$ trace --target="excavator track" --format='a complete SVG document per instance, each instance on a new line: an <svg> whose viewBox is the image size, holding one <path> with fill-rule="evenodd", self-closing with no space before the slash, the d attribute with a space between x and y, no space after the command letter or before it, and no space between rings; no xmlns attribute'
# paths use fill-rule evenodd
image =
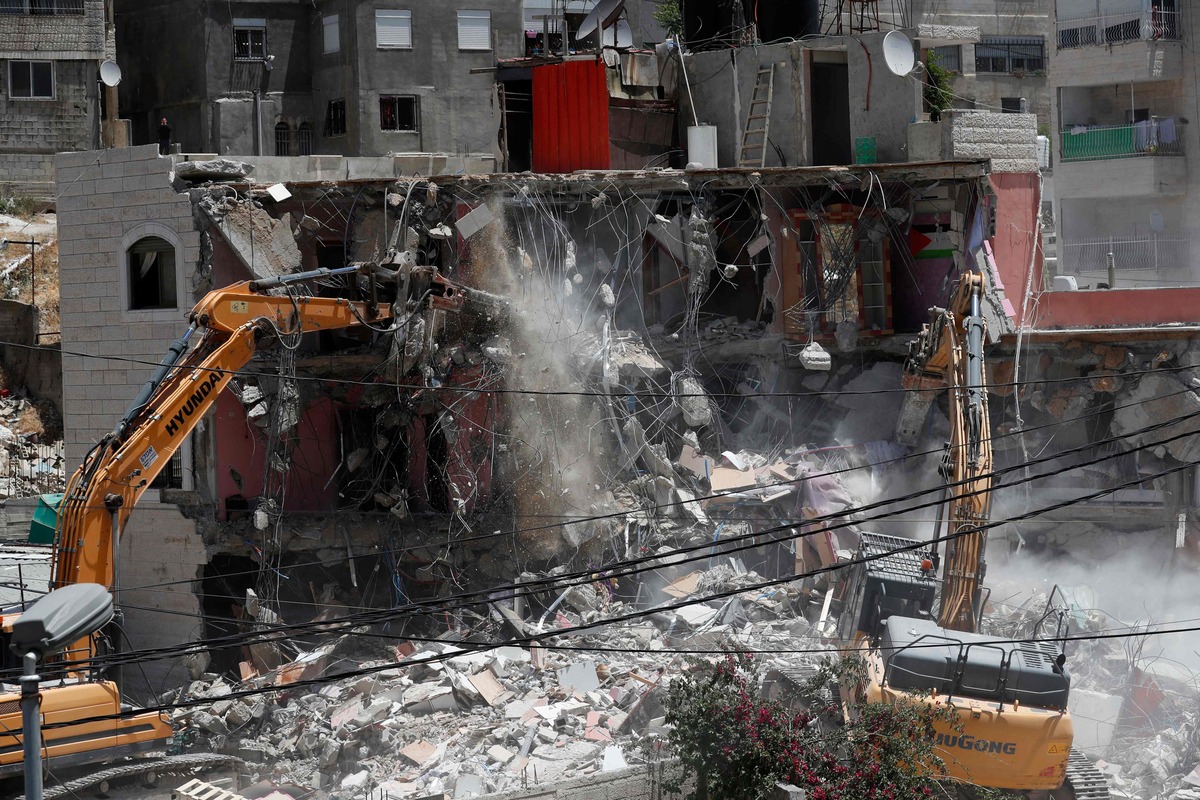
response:
<svg viewBox="0 0 1200 800"><path fill-rule="evenodd" d="M72 797L79 793L99 788L101 792L106 792L109 785L114 785L122 781L135 778L142 778L144 783L152 783L165 775L180 773L187 774L194 770L239 765L243 762L237 756L207 753L196 753L172 756L154 754L47 787L43 790L43 800ZM15 800L27 800L22 794Z"/></svg>
<svg viewBox="0 0 1200 800"><path fill-rule="evenodd" d="M1096 768L1091 760L1078 750L1072 748L1067 767L1064 788L1069 787L1069 792L1066 796L1074 800L1112 800L1105 776Z"/></svg>

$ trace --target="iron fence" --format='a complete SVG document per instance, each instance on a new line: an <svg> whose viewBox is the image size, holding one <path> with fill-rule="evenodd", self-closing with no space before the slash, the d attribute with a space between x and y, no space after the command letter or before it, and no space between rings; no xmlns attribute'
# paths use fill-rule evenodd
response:
<svg viewBox="0 0 1200 800"><path fill-rule="evenodd" d="M1094 46L1104 46L1133 41L1178 40L1182 38L1182 26L1181 11L1163 10L1155 7L1150 10L1140 13L1120 13L1056 21L1056 41L1058 50Z"/></svg>
<svg viewBox="0 0 1200 800"><path fill-rule="evenodd" d="M1112 253L1116 286L1120 288L1147 288L1155 286L1172 286L1189 285L1193 282L1190 270L1190 240L1186 237L1163 236L1129 238L1101 237L1084 239L1060 240L1057 244L1059 274L1075 276L1080 283L1108 283L1108 255Z"/></svg>
<svg viewBox="0 0 1200 800"><path fill-rule="evenodd" d="M1102 160L1155 156L1183 156L1182 137L1176 118L1163 119L1153 119L1128 125L1096 126L1077 126L1062 130L1060 137L1060 155L1063 162Z"/></svg>

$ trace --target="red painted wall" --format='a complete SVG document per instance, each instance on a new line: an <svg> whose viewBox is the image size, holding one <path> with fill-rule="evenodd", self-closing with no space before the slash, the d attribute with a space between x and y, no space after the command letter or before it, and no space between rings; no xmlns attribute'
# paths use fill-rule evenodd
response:
<svg viewBox="0 0 1200 800"><path fill-rule="evenodd" d="M605 66L598 60L582 60L533 67L533 170L537 172L570 172L583 169L608 169L610 164L609 121L609 103Z"/></svg>
<svg viewBox="0 0 1200 800"><path fill-rule="evenodd" d="M1171 288L1094 290L1044 292L1040 295L1032 322L1035 329L1042 330L1088 328L1112 328L1152 326L1167 323L1185 323L1200 324L1200 288L1194 287Z"/></svg>
<svg viewBox="0 0 1200 800"><path fill-rule="evenodd" d="M327 511L335 508L336 482L328 479L338 462L338 432L335 407L332 401L322 398L309 404L294 433L297 442L292 451L291 468L288 472L284 511ZM217 465L217 484L221 513L225 512L225 498L237 494L250 498L258 497L263 491L266 439L262 430L247 421L242 403L227 391L218 398L214 415ZM240 490L231 470L235 470L241 477L242 486Z"/></svg>

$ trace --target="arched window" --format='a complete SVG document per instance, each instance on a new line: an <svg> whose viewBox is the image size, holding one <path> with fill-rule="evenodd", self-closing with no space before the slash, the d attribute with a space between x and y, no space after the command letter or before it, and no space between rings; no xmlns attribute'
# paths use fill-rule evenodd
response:
<svg viewBox="0 0 1200 800"><path fill-rule="evenodd" d="M297 137L298 155L303 156L308 156L313 154L313 144L312 127L308 122L302 122L297 129Z"/></svg>
<svg viewBox="0 0 1200 800"><path fill-rule="evenodd" d="M288 124L281 120L275 127L275 156L287 156L291 155L291 130Z"/></svg>
<svg viewBox="0 0 1200 800"><path fill-rule="evenodd" d="M133 310L154 309L177 309L176 283L176 258L174 246L158 236L147 236L136 241L127 251L127 261L129 296L129 308Z"/></svg>

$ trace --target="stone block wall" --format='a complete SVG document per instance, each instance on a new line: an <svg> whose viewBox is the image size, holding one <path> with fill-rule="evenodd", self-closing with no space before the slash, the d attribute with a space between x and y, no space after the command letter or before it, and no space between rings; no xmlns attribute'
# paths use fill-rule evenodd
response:
<svg viewBox="0 0 1200 800"><path fill-rule="evenodd" d="M57 185L63 360L64 421L67 457L72 469L96 440L111 429L153 371L155 365L186 326L193 266L199 261L200 235L194 225L189 197L171 187L173 160L158 155L156 144L140 147L60 154L55 160ZM178 309L129 311L123 269L127 269L126 247L142 235L158 236L176 244L176 267L182 271Z"/></svg>
<svg viewBox="0 0 1200 800"><path fill-rule="evenodd" d="M190 279L200 256L200 235L194 226L189 195L172 189L173 159L158 156L156 144L142 147L60 154L54 159L57 180L63 363L63 410L68 471L74 470L87 450L118 421L172 341L183 331L191 304ZM184 643L199 635L199 606L191 586L208 557L194 522L183 517L176 506L158 503L152 490L133 511L122 539L121 600L126 612L126 630L133 648ZM159 236L175 244L180 308L172 310L132 311L128 309L126 282L120 272L127 268L126 247L142 235ZM147 662L143 666L155 691L188 679L178 668L169 673L170 661ZM140 668L127 671L127 679L135 691L144 683Z"/></svg>
<svg viewBox="0 0 1200 800"><path fill-rule="evenodd" d="M969 113L954 116L952 132L953 158L971 160L991 159L993 172L1009 172L1036 173L1038 169L1036 147L1037 117L1033 114L989 113Z"/></svg>
<svg viewBox="0 0 1200 800"><path fill-rule="evenodd" d="M7 88L0 96L0 153L45 154L90 148L94 137L95 121L95 62L81 61L55 61L55 75L56 97L52 100L13 99L7 95ZM6 75L8 66L0 61ZM30 168L36 169L34 162L29 161Z"/></svg>
<svg viewBox="0 0 1200 800"><path fill-rule="evenodd" d="M105 48L104 0L83 0L84 13L80 15L42 15L8 14L0 15L0 58L17 57L31 57L60 59L81 58L104 58Z"/></svg>

